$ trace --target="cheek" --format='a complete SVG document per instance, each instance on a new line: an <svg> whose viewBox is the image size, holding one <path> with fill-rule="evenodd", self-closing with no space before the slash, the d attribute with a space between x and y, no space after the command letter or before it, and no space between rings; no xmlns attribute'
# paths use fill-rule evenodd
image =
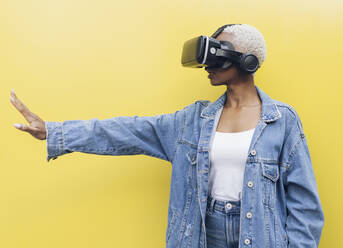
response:
<svg viewBox="0 0 343 248"><path fill-rule="evenodd" d="M221 80L225 80L232 77L234 75L234 71L230 70L228 71L217 73L216 78L220 79Z"/></svg>
<svg viewBox="0 0 343 248"><path fill-rule="evenodd" d="M236 76L238 72L239 71L235 68L237 67L232 66L234 67L232 67L228 70L223 73L223 76L226 77L230 78Z"/></svg>
<svg viewBox="0 0 343 248"><path fill-rule="evenodd" d="M229 79L233 77L237 74L237 71L235 67L232 67L224 71L216 71L212 77L213 80L224 81Z"/></svg>

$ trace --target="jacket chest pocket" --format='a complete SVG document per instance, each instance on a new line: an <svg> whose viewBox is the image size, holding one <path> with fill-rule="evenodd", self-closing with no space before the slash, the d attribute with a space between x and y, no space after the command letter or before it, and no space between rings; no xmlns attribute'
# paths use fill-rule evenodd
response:
<svg viewBox="0 0 343 248"><path fill-rule="evenodd" d="M196 190L197 186L197 150L193 148L190 148L186 155L189 163L188 164L188 171L187 180L188 184L192 187L192 189Z"/></svg>
<svg viewBox="0 0 343 248"><path fill-rule="evenodd" d="M263 204L271 208L275 207L274 206L274 202L276 197L276 184L279 178L279 169L278 164L269 164L262 162L261 161L262 171L262 181L261 179L262 187L262 192L263 196L262 198Z"/></svg>

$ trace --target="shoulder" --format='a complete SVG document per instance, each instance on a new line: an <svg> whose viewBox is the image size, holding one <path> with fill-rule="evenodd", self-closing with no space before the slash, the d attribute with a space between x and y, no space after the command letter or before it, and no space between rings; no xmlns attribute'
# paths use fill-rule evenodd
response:
<svg viewBox="0 0 343 248"><path fill-rule="evenodd" d="M210 102L211 104L211 101L207 100L197 100L193 103L195 104L202 105L206 107Z"/></svg>
<svg viewBox="0 0 343 248"><path fill-rule="evenodd" d="M183 109L184 110L187 112L188 110L188 112L197 111L201 110L206 107L211 103L209 100L197 100L195 101L190 104L185 106Z"/></svg>
<svg viewBox="0 0 343 248"><path fill-rule="evenodd" d="M272 99L272 101L278 108L280 110L286 114L289 115L290 118L295 118L293 119L299 118L299 116L297 112L293 106L287 103L280 101L281 100Z"/></svg>
<svg viewBox="0 0 343 248"><path fill-rule="evenodd" d="M211 102L208 100L196 100L194 101L188 105L184 106L182 110L181 110L184 122L193 122L196 120L202 119L201 118L201 113L205 107L206 108Z"/></svg>
<svg viewBox="0 0 343 248"><path fill-rule="evenodd" d="M282 117L281 119L285 122L286 126L290 128L291 129L297 129L299 133L303 136L304 134L302 122L299 114L296 110L295 107L290 104L286 103L276 99L272 99L273 104L275 104L278 110L281 113Z"/></svg>

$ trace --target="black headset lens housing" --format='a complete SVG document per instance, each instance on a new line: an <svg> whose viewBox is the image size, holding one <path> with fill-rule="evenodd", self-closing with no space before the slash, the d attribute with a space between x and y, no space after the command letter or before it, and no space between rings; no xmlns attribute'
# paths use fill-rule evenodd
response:
<svg viewBox="0 0 343 248"><path fill-rule="evenodd" d="M217 29L210 37L203 35L193 38L185 42L183 47L182 54L181 62L183 66L187 67L198 68L206 67L207 68L219 68L226 69L232 66L233 62L237 67L238 69L244 73L250 74L255 72L259 67L259 63L257 57L253 54L246 54L235 51L234 47L231 42L227 41L220 40L216 40L216 38L227 26L238 25L242 24L227 24Z"/></svg>

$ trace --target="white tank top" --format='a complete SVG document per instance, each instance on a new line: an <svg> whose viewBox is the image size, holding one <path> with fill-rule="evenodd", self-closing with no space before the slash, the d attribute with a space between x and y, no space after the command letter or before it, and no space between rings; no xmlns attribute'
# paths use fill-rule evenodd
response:
<svg viewBox="0 0 343 248"><path fill-rule="evenodd" d="M246 131L231 133L225 133L216 131L213 139L212 146L210 150L210 160L209 183L209 193L213 198L225 201L226 200L236 201L241 200L241 193L243 186L244 171L248 153L248 151L255 128Z"/></svg>

